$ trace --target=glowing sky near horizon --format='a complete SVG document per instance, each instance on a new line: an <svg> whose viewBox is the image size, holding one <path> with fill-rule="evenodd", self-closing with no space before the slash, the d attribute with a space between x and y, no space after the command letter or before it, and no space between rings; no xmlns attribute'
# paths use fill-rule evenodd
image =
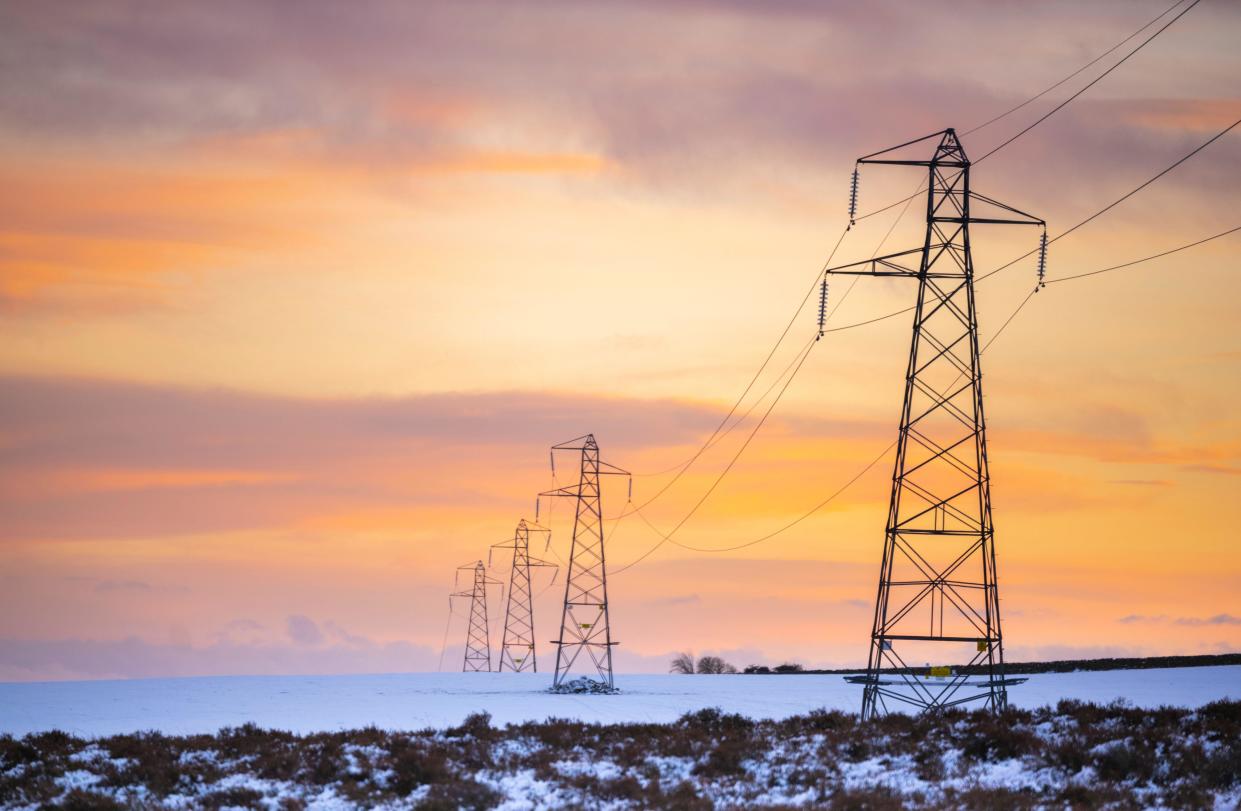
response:
<svg viewBox="0 0 1241 811"><path fill-rule="evenodd" d="M706 439L765 356L844 227L848 178L856 156L952 125L963 132L1036 93L1108 48L1168 6L1159 2L1040 3L545 3L0 3L0 609L0 680L185 674L435 669L440 659L453 571L507 537L550 481L547 446L592 431L613 464L647 475L683 461ZM1227 511L1241 493L1240 233L1185 253L1040 292L984 357L1000 581L1009 659L1241 651L1241 549ZM737 663L855 664L864 659L891 473L886 457L823 511L770 541L723 555L666 547L611 582L619 668L663 671L671 651L716 652ZM975 189L1047 219L1053 236L1143 181L1241 115L1241 8L1207 0L1073 104L975 169ZM822 340L733 472L676 537L691 546L730 547L782 527L841 486L894 439L910 323L900 316ZM1158 252L1240 225L1241 135L1235 130L1190 162L1051 249L1049 276L1072 275ZM750 421L727 436L645 512L655 527L671 528L709 487L747 435ZM900 280L859 280L832 320L842 326L909 306L914 289ZM1032 286L1032 259L979 286L981 336L987 341ZM982 155L1096 75L1096 68L1014 115L962 139L970 154ZM977 227L975 264L985 271L1035 247L1033 230ZM871 167L862 174L863 211L913 192L917 174ZM619 568L659 539L635 516L610 527L609 556ZM881 244L899 209L851 229L836 261L867 259ZM815 331L809 306L754 391L761 395ZM883 243L892 250L920 243L917 204ZM539 642L553 638L557 589L538 596ZM567 509L556 506L549 556L567 554ZM647 499L667 474L635 477L635 502ZM456 667L464 627L452 621L446 667ZM624 507L624 484L604 493L608 516Z"/></svg>

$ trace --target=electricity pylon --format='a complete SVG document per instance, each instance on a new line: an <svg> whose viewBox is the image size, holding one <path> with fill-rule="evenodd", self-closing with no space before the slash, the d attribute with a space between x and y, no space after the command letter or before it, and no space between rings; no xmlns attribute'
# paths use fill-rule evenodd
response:
<svg viewBox="0 0 1241 811"><path fill-rule="evenodd" d="M554 477L556 450L580 450L580 475L578 484L544 492L539 495L576 498L576 511L559 638L552 642L557 646L556 667L552 690L559 689L571 672L583 652L587 653L602 686L609 690L614 690L612 655L613 642L610 631L600 485L600 475L631 475L626 471L600 461L598 444L592 434L553 446L551 450L552 469Z"/></svg>
<svg viewBox="0 0 1241 811"><path fill-rule="evenodd" d="M970 163L953 128L860 158L857 163L925 167L929 173L925 237L922 247L829 269L831 274L905 277L919 281L898 437L890 501L866 675L848 678L864 686L862 715L866 720L889 711L889 701L926 712L978 700L995 711L1007 705L1007 687L1025 680L1005 677L974 289L969 225L985 223L1044 226L1043 221L969 190ZM936 138L936 148L930 160L899 159L890 153ZM919 672L914 665L924 658L939 665Z"/></svg>
<svg viewBox="0 0 1241 811"><path fill-rule="evenodd" d="M522 519L519 523L511 540L493 545L493 549L512 549L513 553L500 658L498 670L502 672L506 667L515 672L529 671L537 672L530 567L549 567L558 568L556 564L529 557L529 540L531 531L551 534L550 530Z"/></svg>
<svg viewBox="0 0 1241 811"><path fill-rule="evenodd" d="M463 571L470 571L474 574L471 591L455 591L450 595L450 599L457 597L469 597L471 601L463 667L463 672L489 672L491 668L486 588L490 585L502 585L500 581L487 577L484 564L481 560L473 564L468 564L458 567L455 577L454 587L458 587L459 574Z"/></svg>

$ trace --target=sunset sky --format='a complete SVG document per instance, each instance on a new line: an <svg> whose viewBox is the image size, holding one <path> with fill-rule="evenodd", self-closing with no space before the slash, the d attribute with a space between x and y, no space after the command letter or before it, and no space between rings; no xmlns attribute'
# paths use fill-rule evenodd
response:
<svg viewBox="0 0 1241 811"><path fill-rule="evenodd" d="M1071 73L1166 9L1173 0L1069 2L496 2L0 3L0 680L430 670L439 666L455 566L486 557L552 484L547 446L593 431L607 461L634 472L634 501L646 501L707 438L767 355L844 228L854 158L950 126L964 133ZM1241 232L1160 260L1046 289L1032 299L983 359L1007 659L1241 652L1241 545L1229 512L1241 497ZM668 544L610 581L618 670L666 670L671 652L717 653L735 663L864 663L892 470L887 456L827 507L783 534L734 553L696 553ZM1069 106L973 170L974 189L1044 218L1053 237L1170 165L1241 115L1241 4L1206 0ZM908 315L825 336L732 471L675 538L694 547L744 544L783 526L841 487L894 440L911 327ZM1160 252L1241 225L1241 126L1133 198L1051 247L1048 278L1082 273ZM643 513L656 528L674 527L730 462L775 391ZM978 286L980 337L988 341L1035 283L1033 257ZM831 320L838 327L911 306L916 286L901 279L860 279ZM1141 38L1028 107L961 140L979 157L1097 76ZM1036 247L1037 230L978 226L972 236L980 273ZM913 193L917 171L868 166L860 179L863 212ZM611 567L627 565L659 539L634 515L607 527ZM817 330L808 305L740 411L763 394ZM901 208L851 229L835 261L871 257ZM539 653L550 661L561 581L536 601ZM885 251L921 244L918 202L884 241ZM533 554L566 557L571 527L569 504L551 512L552 549ZM445 669L459 669L464 621L450 621ZM617 478L604 493L605 516L625 509L625 483Z"/></svg>

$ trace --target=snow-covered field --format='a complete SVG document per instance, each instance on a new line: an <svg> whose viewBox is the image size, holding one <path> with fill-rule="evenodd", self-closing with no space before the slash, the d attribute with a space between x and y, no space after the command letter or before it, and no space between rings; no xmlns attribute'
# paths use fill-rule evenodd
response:
<svg viewBox="0 0 1241 811"><path fill-rule="evenodd" d="M57 729L81 736L104 736L154 728L170 734L212 733L221 728L249 723L301 733L375 726L399 731L459 725L470 713L489 712L495 725L564 717L593 722L671 722L687 712L712 707L758 719L783 719L819 708L857 712L861 689L834 675L758 676L618 675L619 695L550 695L543 691L550 683L550 674L420 673L358 676L212 677L171 679L0 684L0 732L15 735ZM1010 701L1015 707L1033 708L1071 699L1103 704L1120 698L1137 707L1176 706L1193 708L1223 698L1241 699L1241 665L1031 675L1027 683L1010 689Z"/></svg>

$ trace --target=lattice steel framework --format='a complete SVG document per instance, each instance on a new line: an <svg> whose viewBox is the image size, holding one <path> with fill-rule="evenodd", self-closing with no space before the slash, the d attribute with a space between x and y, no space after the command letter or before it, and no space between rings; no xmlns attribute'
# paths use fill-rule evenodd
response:
<svg viewBox="0 0 1241 811"><path fill-rule="evenodd" d="M584 651L600 682L614 690L612 655L613 642L610 631L600 480L603 475L631 475L626 471L601 461L598 445L592 434L552 447L552 464L554 469L555 451L580 451L580 475L578 485L558 488L539 495L576 498L575 519L559 638L552 642L557 646L556 669L552 689L558 689L571 673Z"/></svg>
<svg viewBox="0 0 1241 811"><path fill-rule="evenodd" d="M929 174L923 247L829 269L832 274L906 277L919 281L897 445L890 502L866 675L849 679L864 686L862 716L867 719L901 707L929 711L979 700L995 711L1007 706L1007 687L1024 680L1005 677L976 312L969 225L979 223L1045 225L1041 220L970 191L970 162L952 128L860 159L857 163L925 167ZM899 160L893 152L932 139L938 143L930 160ZM915 665L924 654L938 666L920 671ZM983 207L998 216L976 216Z"/></svg>
<svg viewBox="0 0 1241 811"><path fill-rule="evenodd" d="M556 564L529 557L529 541L531 532L550 534L550 530L522 519L519 523L511 540L493 545L493 549L513 549L503 635L498 670L502 672L507 668L515 672L531 671L537 673L537 664L530 571L532 567L547 567L558 568Z"/></svg>
<svg viewBox="0 0 1241 811"><path fill-rule="evenodd" d="M458 567L456 574L455 587L459 587L459 576L462 571L471 571L473 576L471 589L453 592L449 598L470 597L470 608L463 665L463 672L490 672L491 662L486 588L490 585L502 585L499 581L488 577L482 560Z"/></svg>

